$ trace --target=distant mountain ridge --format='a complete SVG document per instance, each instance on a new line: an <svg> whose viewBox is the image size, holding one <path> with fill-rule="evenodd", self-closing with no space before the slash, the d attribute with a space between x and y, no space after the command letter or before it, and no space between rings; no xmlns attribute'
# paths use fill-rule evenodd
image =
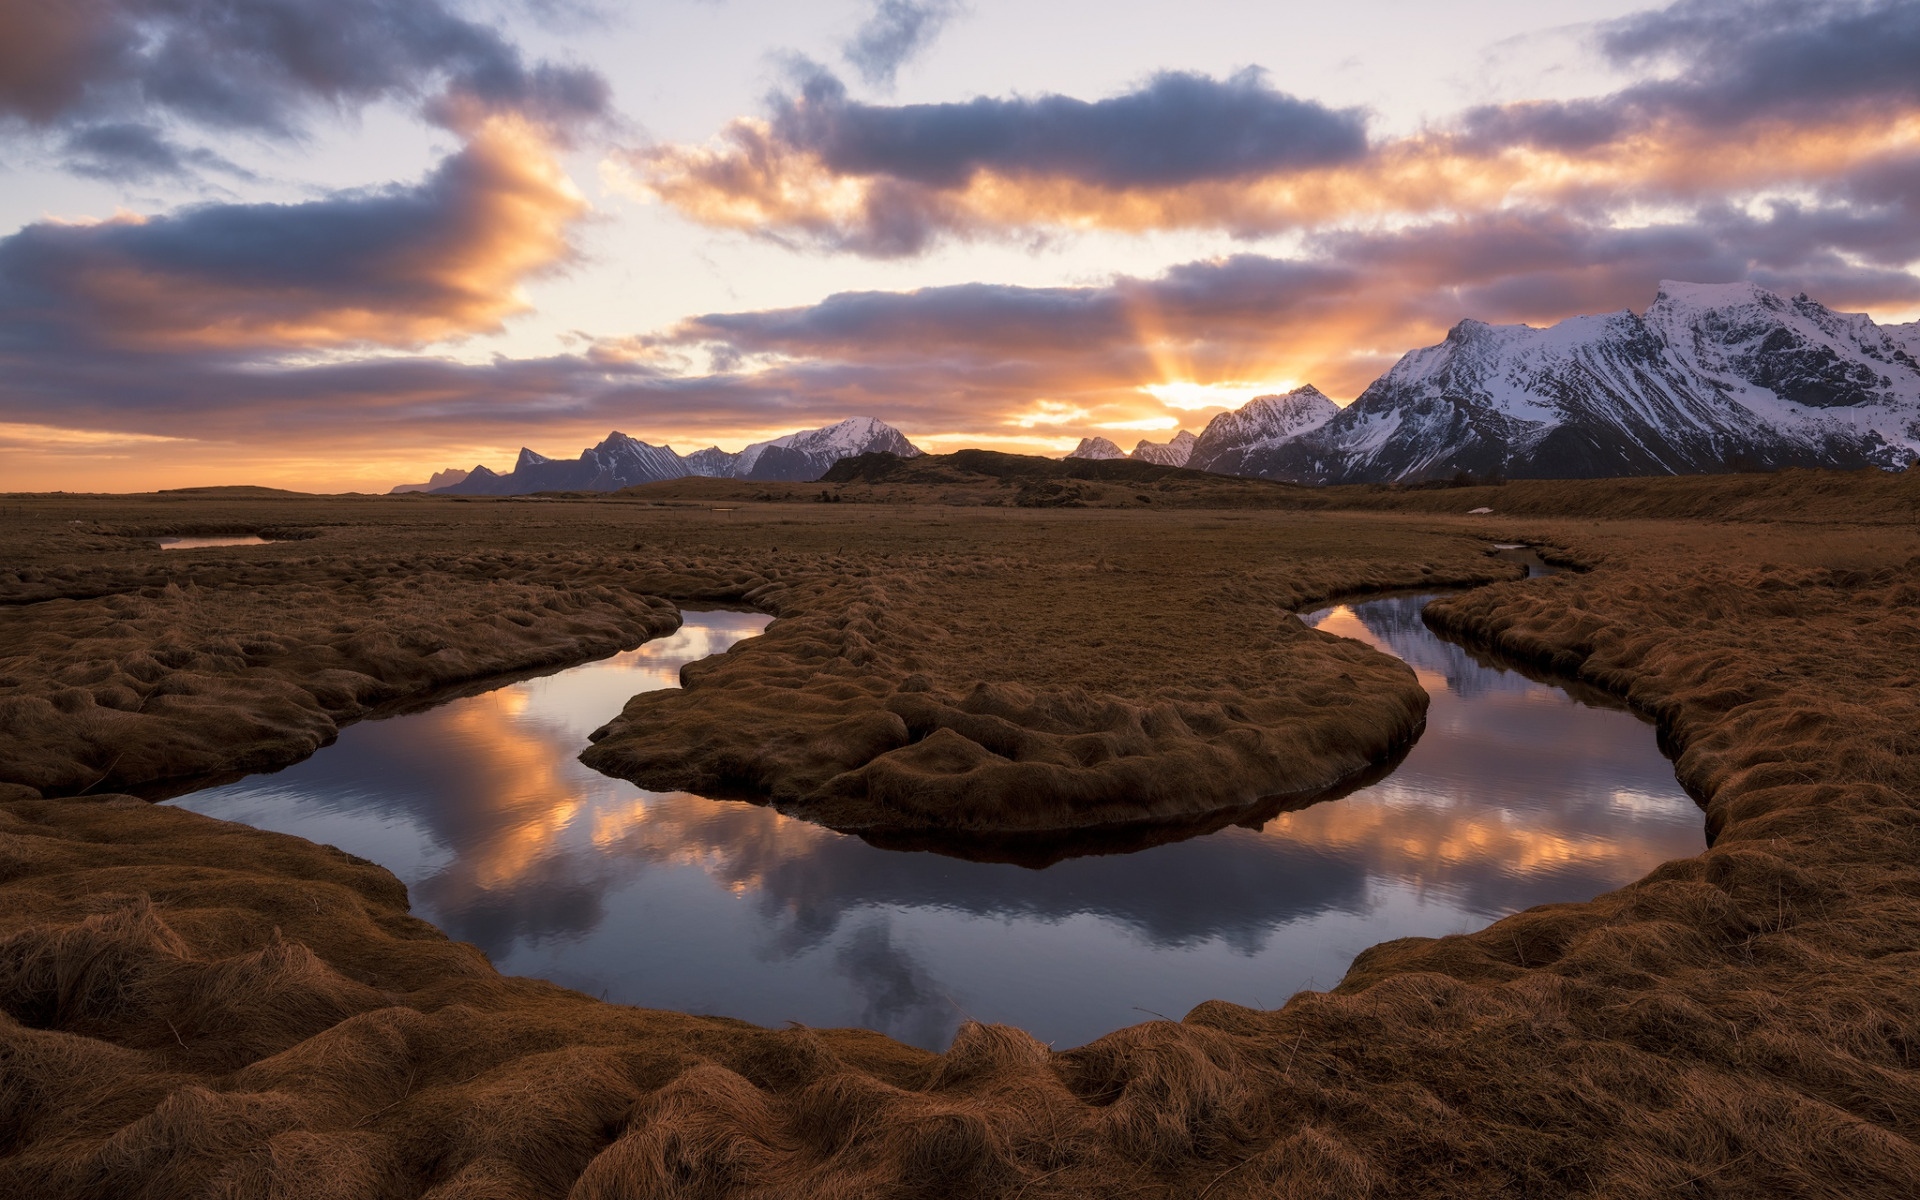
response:
<svg viewBox="0 0 1920 1200"><path fill-rule="evenodd" d="M447 469L435 473L426 483L397 485L390 489L389 494L400 494L432 491L460 483L468 477L469 471L458 469Z"/></svg>
<svg viewBox="0 0 1920 1200"><path fill-rule="evenodd" d="M786 482L806 482L818 479L839 459L878 450L909 458L922 453L895 428L872 417L855 417L824 428L799 431L730 453L713 446L682 457L669 446L656 446L616 431L574 459L551 459L523 446L512 470L503 474L479 464L456 482L430 490L443 495L519 495L545 491L615 491L625 487L694 475Z"/></svg>
<svg viewBox="0 0 1920 1200"><path fill-rule="evenodd" d="M1101 436L1085 437L1066 458L1071 459L1103 460L1125 458L1167 466L1186 466L1196 442L1195 434L1182 430L1167 443L1154 443L1142 438L1130 454L1109 439Z"/></svg>
<svg viewBox="0 0 1920 1200"><path fill-rule="evenodd" d="M1689 473L1796 466L1838 468L1903 467L1920 452L1920 322L1880 327L1865 315L1837 313L1801 294L1789 300L1751 283L1703 285L1666 281L1648 311L1573 317L1545 329L1462 320L1440 344L1410 352L1343 410L1311 387L1254 400L1209 422L1185 465L1213 472L1307 483L1414 482L1458 475L1558 478Z"/></svg>
<svg viewBox="0 0 1920 1200"><path fill-rule="evenodd" d="M1106 437L1084 437L1069 460L1117 459L1298 483L1410 482L1455 477L1559 478L1691 473L1786 467L1899 468L1920 456L1920 322L1879 325L1863 314L1836 313L1803 294L1788 299L1751 283L1705 285L1664 281L1648 310L1573 317L1546 328L1462 320L1436 345L1410 351L1344 410L1310 385L1217 414L1197 437L1183 429L1165 444L1141 440L1130 455ZM871 417L857 417L727 452L714 446L685 455L615 432L574 460L553 460L524 449L513 470L503 476L480 465L458 483L431 488L441 494L517 494L548 490L606 490L690 475L785 482L817 481L837 462L871 452L913 457L922 454L899 431Z"/></svg>

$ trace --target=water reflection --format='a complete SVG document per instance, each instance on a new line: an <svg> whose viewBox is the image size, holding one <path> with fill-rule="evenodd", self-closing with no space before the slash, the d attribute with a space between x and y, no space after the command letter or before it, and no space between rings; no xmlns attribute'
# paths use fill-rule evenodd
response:
<svg viewBox="0 0 1920 1200"><path fill-rule="evenodd" d="M1460 931L1537 902L1586 898L1702 847L1702 819L1655 748L1652 729L1624 710L1577 703L1564 692L1482 661L1424 629L1416 596L1341 606L1306 618L1325 631L1361 639L1409 660L1434 698L1427 731L1392 775L1347 797L1138 853L1071 858L1042 869L880 848L752 805L643 791L587 770L574 759L591 731L637 690L675 685L680 666L757 633L767 618L741 613L689 613L681 632L616 657L388 720L361 722L302 765L182 798L192 809L332 843L386 865L409 884L417 913L485 949L505 972L546 977L615 1000L778 1023L861 1024L924 1046L941 1047L962 1017L1011 1022L1065 1047L1158 1012L1176 1016L1208 997L1271 1007L1304 986L1332 986L1357 951L1390 937Z"/></svg>
<svg viewBox="0 0 1920 1200"><path fill-rule="evenodd" d="M217 547L263 545L269 544L269 539L254 535L240 536L190 537L164 537L156 539L163 550L173 550Z"/></svg>

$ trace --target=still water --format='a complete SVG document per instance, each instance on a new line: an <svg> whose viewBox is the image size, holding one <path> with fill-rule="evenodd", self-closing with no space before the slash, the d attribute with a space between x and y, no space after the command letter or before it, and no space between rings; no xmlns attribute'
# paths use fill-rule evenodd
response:
<svg viewBox="0 0 1920 1200"><path fill-rule="evenodd" d="M1393 652L1414 667L1433 700L1427 729L1406 759L1385 780L1337 800L1137 853L1070 858L1040 870L874 846L750 804L644 791L578 764L585 737L639 690L676 686L679 667L760 632L765 616L689 611L681 631L624 654L407 715L352 725L312 758L282 771L182 797L177 803L205 814L327 842L385 865L409 885L415 913L485 950L504 973L540 976L616 1001L781 1024L862 1025L929 1048L943 1048L963 1017L1018 1025L1063 1049L1156 1014L1176 1018L1209 997L1272 1008L1301 988L1332 986L1358 950L1388 938L1467 931L1535 903L1589 898L1703 847L1703 819L1656 748L1653 727L1622 708L1527 679L1434 636L1419 620L1424 595L1341 605L1303 617L1310 625Z"/></svg>
<svg viewBox="0 0 1920 1200"><path fill-rule="evenodd" d="M269 544L271 540L255 535L237 536L177 537L163 537L156 539L163 550L195 549L217 547L262 545Z"/></svg>

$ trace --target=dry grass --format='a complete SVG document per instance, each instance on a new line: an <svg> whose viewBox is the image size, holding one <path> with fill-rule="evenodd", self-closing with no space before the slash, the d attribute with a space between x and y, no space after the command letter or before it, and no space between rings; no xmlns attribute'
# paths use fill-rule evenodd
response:
<svg viewBox="0 0 1920 1200"><path fill-rule="evenodd" d="M1363 954L1339 988L1264 1013L1215 1002L1056 1054L1014 1030L968 1026L942 1056L854 1031L779 1031L602 1004L544 984L499 978L477 954L405 915L404 893L387 873L310 843L133 802L13 798L0 811L0 1193L57 1196L1107 1196L1908 1196L1920 1185L1920 708L1920 537L1907 527L1325 517L1205 522L1193 515L1004 513L971 523L939 511L809 518L687 515L637 574L670 596L713 583L715 561L830 566L781 593L798 623L833 620L897 579L883 555L980 555L1026 566L885 595L886 609L925 623L951 604L952 638L903 649L893 625L857 632L880 656L920 653L929 679L1077 669L1067 650L1036 666L965 623L969 586L1025 603L1019 580L1061 581L1076 562L1135 604L1163 588L1158 644L1138 647L1142 679L1191 648L1189 614L1214 638L1256 612L1233 584L1289 604L1370 554L1380 583L1426 559L1442 575L1464 530L1542 541L1591 571L1476 590L1432 609L1450 628L1618 692L1658 716L1710 818L1713 847L1593 902L1532 909L1472 935L1393 942ZM471 520L427 501L404 523L372 503L296 514L355 558L418 555L460 538L542 562L538 544L638 536L613 505L478 506ZM1090 641L1142 611L1117 602L1056 617L1056 637ZM104 549L62 582L77 591L140 569ZM1104 691L1129 700L1127 655L1086 655ZM806 662L788 647L765 661Z"/></svg>
<svg viewBox="0 0 1920 1200"><path fill-rule="evenodd" d="M1190 819L1278 793L1320 791L1392 754L1422 723L1427 700L1404 665L1302 628L1286 614L1308 597L1391 586L1510 577L1516 568L1485 557L1483 543L1457 534L1271 515L1227 523L1186 516L1127 518L1091 514L974 516L966 526L926 527L915 550L780 563L745 597L781 615L765 636L683 674L684 689L637 695L583 757L589 765L653 788L766 798L835 828L897 832L919 828L1001 833ZM962 527L965 542L987 541L996 553L932 550ZM868 536L916 532L888 513Z"/></svg>
<svg viewBox="0 0 1920 1200"><path fill-rule="evenodd" d="M498 577L503 563L469 555L452 561L282 560L266 571L198 571L160 583L124 579L125 591L10 606L0 617L0 736L7 744L0 779L52 794L71 794L285 765L332 739L341 721L466 680L609 653L677 628L679 617L672 605L595 581ZM49 577L31 569L0 580L0 590L45 588ZM80 573L82 591L115 586Z"/></svg>
<svg viewBox="0 0 1920 1200"><path fill-rule="evenodd" d="M1281 793L1316 793L1389 757L1419 729L1427 701L1408 668L1368 649L1302 629L1288 615L1297 604L1336 592L1509 578L1518 568L1486 557L1484 540L1451 528L1284 513L1041 513L762 505L747 513L675 510L618 502L167 498L39 503L18 536L22 557L50 560L0 574L0 630L15 653L0 658L0 730L17 742L0 775L52 795L111 790L296 760L331 737L339 722L464 680L604 653L661 632L672 600L751 604L779 617L764 636L685 674L686 689L637 697L588 752L591 765L651 787L769 799L836 828L892 832L950 828L985 834L1195 820ZM311 535L277 546L163 553L138 540L162 530L243 530L253 521Z"/></svg>
<svg viewBox="0 0 1920 1200"><path fill-rule="evenodd" d="M1459 515L1489 507L1497 518L1550 517L1888 524L1920 522L1920 472L1789 470L1775 473L1575 480L1524 480L1478 485L1360 485L1312 487L1215 475L1124 460L1056 460L979 451L901 460L879 455L844 461L820 484L780 484L692 478L634 487L620 494L635 501L667 505L753 504L831 500L864 504L941 504L960 507L1274 509L1301 512L1366 511Z"/></svg>

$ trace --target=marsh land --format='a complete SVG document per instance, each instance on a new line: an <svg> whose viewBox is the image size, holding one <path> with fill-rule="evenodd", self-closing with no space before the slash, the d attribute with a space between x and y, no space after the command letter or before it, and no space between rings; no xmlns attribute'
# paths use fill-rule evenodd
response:
<svg viewBox="0 0 1920 1200"><path fill-rule="evenodd" d="M0 498L0 1189L35 1195L1081 1196L1909 1194L1920 1171L1920 591L1920 474L1818 473L1416 489L1209 488L1204 480L1016 479L954 463L941 478L885 476L775 491L699 480L599 498L308 497L242 492ZM1616 697L1657 722L1680 783L1700 803L1708 847L1590 900L1531 908L1470 933L1393 941L1362 952L1336 986L1265 1009L1212 1001L1058 1051L1009 1026L964 1024L941 1053L856 1029L779 1029L612 1003L496 970L481 951L416 918L392 873L330 847L149 801L303 760L353 722L632 647L678 628L681 608L752 609L775 618L763 633L683 673L683 687L637 694L582 746L589 766L648 788L767 803L792 820L874 839L1035 840L1232 822L1274 797L1311 795L1388 762L1420 734L1431 698L1405 662L1292 618L1340 597L1454 587L1424 614L1450 637ZM1568 569L1541 579L1486 551L1492 542L1527 543ZM250 537L267 543L160 550L158 538Z"/></svg>

